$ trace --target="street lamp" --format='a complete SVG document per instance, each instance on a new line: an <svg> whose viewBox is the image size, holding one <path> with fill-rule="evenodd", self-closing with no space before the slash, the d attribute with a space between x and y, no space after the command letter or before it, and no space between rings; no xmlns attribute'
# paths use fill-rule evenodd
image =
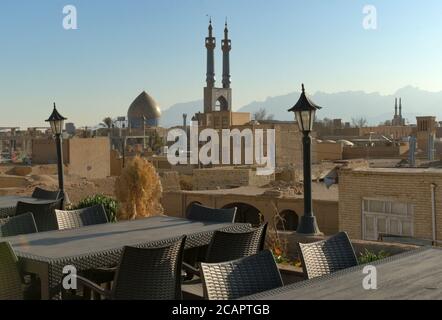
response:
<svg viewBox="0 0 442 320"><path fill-rule="evenodd" d="M57 154L58 174L59 188L64 198L64 203L68 202L67 196L64 189L64 177L63 162L62 143L62 139L61 137L63 129L64 121L68 119L64 117L56 110L56 105L54 102L54 108L52 113L46 122L49 122L53 133L56 139Z"/></svg>
<svg viewBox="0 0 442 320"><path fill-rule="evenodd" d="M317 222L312 209L312 189L311 166L311 139L310 132L312 131L315 118L316 111L322 108L313 103L306 95L305 92L304 84L302 84L302 93L297 103L288 111L295 113L295 117L299 127L299 129L303 134L303 166L304 182L303 180L304 188L304 214L301 218L297 229L297 233L307 235L317 235L321 234L318 227Z"/></svg>

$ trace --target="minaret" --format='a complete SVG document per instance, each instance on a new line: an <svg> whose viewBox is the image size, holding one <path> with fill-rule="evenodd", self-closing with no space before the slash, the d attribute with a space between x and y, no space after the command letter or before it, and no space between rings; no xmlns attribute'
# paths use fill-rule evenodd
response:
<svg viewBox="0 0 442 320"><path fill-rule="evenodd" d="M213 37L213 32L212 21L210 18L209 26L208 31L209 29L209 36L207 37L205 42L207 50L207 72L206 77L207 87L210 88L214 88L215 84L215 66L214 51L216 47L216 38Z"/></svg>
<svg viewBox="0 0 442 320"><path fill-rule="evenodd" d="M399 116L402 121L402 101L400 97L399 104Z"/></svg>
<svg viewBox="0 0 442 320"><path fill-rule="evenodd" d="M397 118L398 114L398 100L399 99L395 98L395 118Z"/></svg>
<svg viewBox="0 0 442 320"><path fill-rule="evenodd" d="M223 75L222 80L223 88L228 89L226 88L230 88L231 81L230 78L230 61L231 41L228 35L229 30L228 32L227 18L226 20L224 32L224 39L222 40L223 62Z"/></svg>

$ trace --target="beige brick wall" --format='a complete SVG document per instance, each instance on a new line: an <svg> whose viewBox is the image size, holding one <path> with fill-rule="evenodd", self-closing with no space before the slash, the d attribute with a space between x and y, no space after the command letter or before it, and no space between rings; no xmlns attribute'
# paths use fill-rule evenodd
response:
<svg viewBox="0 0 442 320"><path fill-rule="evenodd" d="M313 152L315 153L316 157L316 161L333 160L342 160L343 158L343 145L340 143L332 144L334 143L315 143Z"/></svg>
<svg viewBox="0 0 442 320"><path fill-rule="evenodd" d="M100 178L105 178L110 176L110 143L108 137L104 138L92 138L86 139L80 138L69 139L69 161L68 170L69 174L78 175L82 177L93 179Z"/></svg>
<svg viewBox="0 0 442 320"><path fill-rule="evenodd" d="M247 204L256 208L264 216L264 220L273 223L275 212L275 206L279 213L288 210L292 210L300 217L303 213L303 198L283 198L264 196L265 195L256 196L236 194L223 194L188 192L183 192L167 192L163 193L162 203L167 215L183 217L188 206L194 202L197 202L209 207L218 208L222 208L229 204L238 203ZM327 235L332 235L338 232L338 203L334 201L313 200L313 209L316 216L320 230Z"/></svg>
<svg viewBox="0 0 442 320"><path fill-rule="evenodd" d="M409 203L414 205L414 236L417 238L428 239L432 239L432 215L431 184L434 183L439 186L436 189L436 219L437 239L442 240L442 171L438 171L434 170L425 172L420 169L406 169L402 170L398 169L385 169L376 171L370 170L341 170L339 176L339 229L342 231L347 231L352 239L362 239L362 202L363 198L377 198L392 201Z"/></svg>
<svg viewBox="0 0 442 320"><path fill-rule="evenodd" d="M372 158L397 158L402 156L409 149L408 146L377 146L369 148L365 147L354 147L346 146L343 150L343 159L349 159Z"/></svg>
<svg viewBox="0 0 442 320"><path fill-rule="evenodd" d="M274 175L258 176L255 170L246 168L242 169L228 167L230 168L202 169L197 169L193 171L193 180L194 190L213 190L219 188L224 189L233 187L248 186L263 186L268 184L274 180Z"/></svg>
<svg viewBox="0 0 442 320"><path fill-rule="evenodd" d="M33 164L57 164L57 154L55 140L53 139L32 139L32 160ZM68 163L68 140L64 140L62 146L63 144L63 159L65 164Z"/></svg>

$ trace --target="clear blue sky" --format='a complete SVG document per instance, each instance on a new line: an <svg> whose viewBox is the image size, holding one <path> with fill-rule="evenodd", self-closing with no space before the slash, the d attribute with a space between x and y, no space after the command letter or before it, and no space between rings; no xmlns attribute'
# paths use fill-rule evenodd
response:
<svg viewBox="0 0 442 320"><path fill-rule="evenodd" d="M58 103L61 113L79 125L94 125L106 116L124 115L130 103L142 90L146 90L165 108L175 103L201 99L205 78L205 57L204 38L207 32L208 14L213 16L217 45L217 80L221 79L221 57L220 44L225 16L228 16L233 45L231 61L232 84L234 91L234 108L238 108L251 101L299 90L299 83L304 82L311 93L318 91L333 92L351 90L377 91L389 95L402 86L413 85L431 91L442 91L442 1L438 0L271 0L63 0L1 0L0 6L0 125L41 125L50 112L53 100ZM378 31L367 31L362 28L362 8L367 4L375 5L378 12ZM68 4L76 5L78 12L78 30L65 31L62 27L63 7Z"/></svg>

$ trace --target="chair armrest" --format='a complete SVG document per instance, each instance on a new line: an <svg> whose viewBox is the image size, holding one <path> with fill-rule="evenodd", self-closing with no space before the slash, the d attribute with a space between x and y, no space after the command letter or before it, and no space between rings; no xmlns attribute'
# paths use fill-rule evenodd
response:
<svg viewBox="0 0 442 320"><path fill-rule="evenodd" d="M183 262L182 265L182 269L189 275L198 276L199 278L200 274L200 270L199 269L192 266L185 262Z"/></svg>
<svg viewBox="0 0 442 320"><path fill-rule="evenodd" d="M97 293L107 299L110 299L111 297L111 292L107 290L104 289L95 283L81 276L77 275L76 276L77 284L80 284L88 288L92 291Z"/></svg>

